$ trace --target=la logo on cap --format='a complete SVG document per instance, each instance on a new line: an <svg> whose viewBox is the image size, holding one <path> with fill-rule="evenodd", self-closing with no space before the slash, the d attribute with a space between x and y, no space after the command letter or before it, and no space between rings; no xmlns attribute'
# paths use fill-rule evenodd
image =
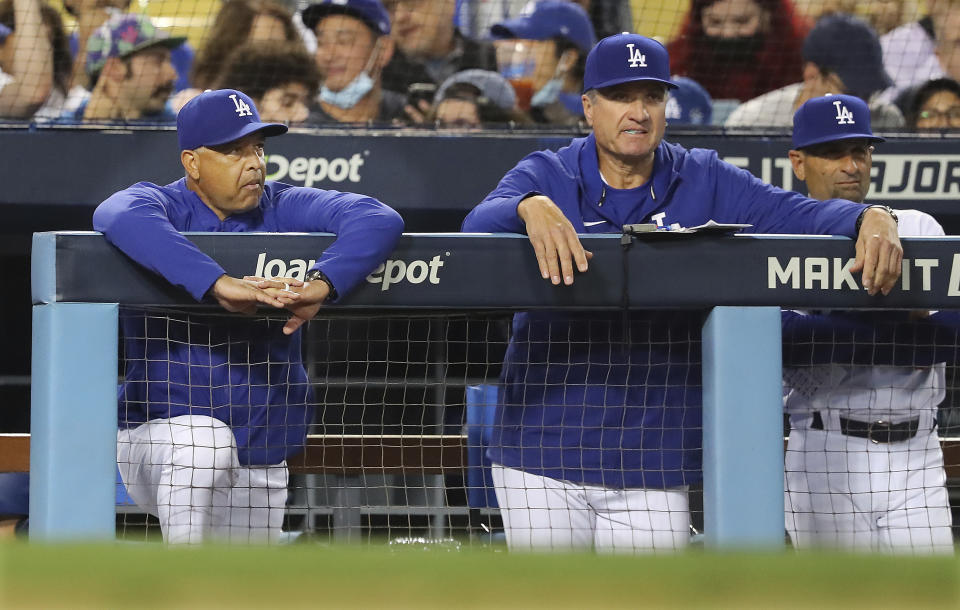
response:
<svg viewBox="0 0 960 610"><path fill-rule="evenodd" d="M251 116L253 115L251 108L242 99L238 98L236 94L232 94L228 97L233 100L238 117Z"/></svg>
<svg viewBox="0 0 960 610"><path fill-rule="evenodd" d="M836 119L838 125L851 124L855 124L853 113L843 104L842 100L838 100L833 102L832 102L836 109L837 113Z"/></svg>
<svg viewBox="0 0 960 610"><path fill-rule="evenodd" d="M629 67L633 68L642 67L647 67L645 55L641 53L641 49L635 49L634 43L628 43L626 46L628 50L629 62Z"/></svg>

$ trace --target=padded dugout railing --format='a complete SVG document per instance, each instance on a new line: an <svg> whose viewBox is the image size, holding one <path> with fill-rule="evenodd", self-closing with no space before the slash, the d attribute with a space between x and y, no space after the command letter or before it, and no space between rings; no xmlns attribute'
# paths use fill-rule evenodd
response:
<svg viewBox="0 0 960 610"><path fill-rule="evenodd" d="M953 238L905 240L904 279L888 297L869 297L843 270L853 253L853 243L845 238L782 236L710 236L660 235L623 244L619 235L583 238L585 246L595 254L589 273L578 275L573 287L555 287L541 279L528 241L522 236L407 234L385 265L339 307L377 309L528 309L713 308L703 329L703 421L705 538L708 546L719 548L775 548L783 545L782 416L769 405L781 403L779 306L803 308L952 308L960 295L960 244ZM31 468L31 535L34 540L109 539L114 538L117 340L118 304L155 305L197 305L187 296L131 262L94 232L36 233L33 246L33 364ZM234 276L264 273L316 257L333 240L330 235L191 234L189 238ZM454 462L462 466L462 447L453 448Z"/></svg>

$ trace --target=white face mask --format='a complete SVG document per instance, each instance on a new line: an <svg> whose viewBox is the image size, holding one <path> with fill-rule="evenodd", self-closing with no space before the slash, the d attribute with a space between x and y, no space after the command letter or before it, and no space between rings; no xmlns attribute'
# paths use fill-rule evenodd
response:
<svg viewBox="0 0 960 610"><path fill-rule="evenodd" d="M343 109L348 109L353 107L365 96L371 91L374 85L373 79L365 71L360 73L346 86L341 90L336 92L329 89L325 86L322 86L320 92L320 100Z"/></svg>
<svg viewBox="0 0 960 610"><path fill-rule="evenodd" d="M564 82L569 69L568 65L574 59L565 52L558 62L556 69L551 79L531 97L531 107L537 107L550 105L558 100L563 89Z"/></svg>
<svg viewBox="0 0 960 610"><path fill-rule="evenodd" d="M563 77L559 77L555 76L533 95L531 99L531 106L536 107L549 105L558 100L558 98L563 86Z"/></svg>
<svg viewBox="0 0 960 610"><path fill-rule="evenodd" d="M377 38L364 69L340 91L333 91L323 85L320 90L319 100L343 109L351 109L373 89L375 83L369 73L378 54L381 40Z"/></svg>

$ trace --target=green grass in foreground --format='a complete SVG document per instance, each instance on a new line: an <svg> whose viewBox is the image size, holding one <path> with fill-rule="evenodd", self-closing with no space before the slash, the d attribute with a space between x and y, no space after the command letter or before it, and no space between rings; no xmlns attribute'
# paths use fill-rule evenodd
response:
<svg viewBox="0 0 960 610"><path fill-rule="evenodd" d="M657 607L788 608L960 608L960 560L949 558L917 558L868 555L814 554L716 554L697 552L663 556L525 555L470 549L460 551L316 546L166 548L159 545L111 545L63 546L16 543L0 546L0 608L288 608L311 607L344 608L616 608Z"/></svg>

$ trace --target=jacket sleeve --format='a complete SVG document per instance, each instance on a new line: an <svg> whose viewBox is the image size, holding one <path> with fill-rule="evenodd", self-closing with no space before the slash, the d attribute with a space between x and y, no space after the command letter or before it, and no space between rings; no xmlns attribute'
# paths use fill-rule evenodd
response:
<svg viewBox="0 0 960 610"><path fill-rule="evenodd" d="M911 367L928 366L942 362L956 364L959 356L958 345L960 326L960 312L950 311L935 312L927 319L909 320L906 312L832 312L828 314L812 314L783 310L782 315L783 341L783 365L800 367L826 363L868 365L889 365Z"/></svg>
<svg viewBox="0 0 960 610"><path fill-rule="evenodd" d="M92 216L94 229L103 233L108 241L140 265L160 275L170 283L185 289L194 299L200 302L210 288L225 271L217 262L199 250L196 246L180 233L171 221L163 194L154 188L135 185L113 195L99 205Z"/></svg>
<svg viewBox="0 0 960 610"><path fill-rule="evenodd" d="M542 153L533 153L522 160L503 177L495 189L467 215L460 229L464 232L512 233L525 234L525 226L517 212L517 207L523 199L536 194L545 194L548 189L540 177L548 170Z"/></svg>
<svg viewBox="0 0 960 610"><path fill-rule="evenodd" d="M324 232L336 234L337 238L331 246L324 251L313 268L322 270L332 282L338 293L338 300L354 288L392 252L402 234L404 226L403 220L395 210L373 198L357 194L300 187L292 187L280 192L276 201L278 222L282 231Z"/></svg>
<svg viewBox="0 0 960 610"><path fill-rule="evenodd" d="M856 236L855 226L857 217L867 206L840 199L819 201L768 184L746 171L716 158L715 163L717 198L724 217L734 217L740 222L755 225L749 232L762 233L810 234Z"/></svg>

